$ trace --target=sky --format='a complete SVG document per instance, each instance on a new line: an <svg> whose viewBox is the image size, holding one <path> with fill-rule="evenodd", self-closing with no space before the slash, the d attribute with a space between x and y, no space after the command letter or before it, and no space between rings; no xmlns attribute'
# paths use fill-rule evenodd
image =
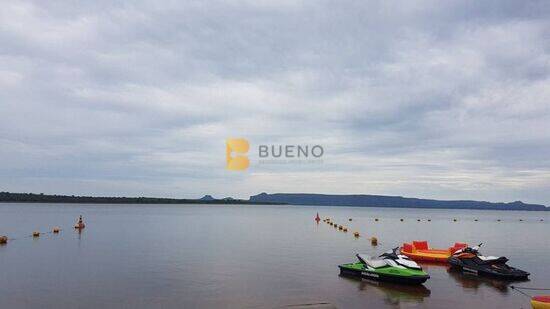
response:
<svg viewBox="0 0 550 309"><path fill-rule="evenodd" d="M244 198L262 192L284 192L377 194L442 199L470 199L494 201L520 201L550 205L550 1L296 1L132 1L6 1L0 11L0 191L113 196L143 196L197 198L206 194ZM258 145L321 145L325 151L321 160L260 164L256 152ZM225 140L234 136L248 139L250 167L242 172L226 170Z"/></svg>

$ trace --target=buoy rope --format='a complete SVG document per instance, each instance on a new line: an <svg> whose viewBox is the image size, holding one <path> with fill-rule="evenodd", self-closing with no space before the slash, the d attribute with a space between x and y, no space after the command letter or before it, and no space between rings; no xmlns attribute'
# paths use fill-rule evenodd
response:
<svg viewBox="0 0 550 309"><path fill-rule="evenodd" d="M367 240L371 241L371 245L372 243L373 238L376 238L376 245L373 246L381 245L380 244L375 236L371 237L367 237L367 234L364 234L362 238L366 239ZM341 224L337 224L333 222L331 223L334 223L333 227L339 227L340 225ZM351 234L352 235L357 238L361 236L355 236L355 233L358 233L358 231L356 231ZM329 223L327 222L326 222L327 224ZM350 230L349 227L348 230ZM338 230L340 230L339 228Z"/></svg>
<svg viewBox="0 0 550 309"><path fill-rule="evenodd" d="M511 286L511 288L521 290L550 290L550 288L539 288L523 287Z"/></svg>
<svg viewBox="0 0 550 309"><path fill-rule="evenodd" d="M17 240L27 238L33 238L35 237L34 234L30 234L32 235L21 236L23 237L18 237L14 238L8 237L8 241L11 242L15 240ZM39 232L40 235L47 234L57 234L52 231L47 231L49 232ZM62 231L64 229L59 229L59 231Z"/></svg>
<svg viewBox="0 0 550 309"><path fill-rule="evenodd" d="M511 289L516 291L521 294L529 298L532 298L532 295L530 295L522 291L523 290L543 291L547 291L550 290L550 288L538 288L522 287L512 286L514 285L510 286Z"/></svg>

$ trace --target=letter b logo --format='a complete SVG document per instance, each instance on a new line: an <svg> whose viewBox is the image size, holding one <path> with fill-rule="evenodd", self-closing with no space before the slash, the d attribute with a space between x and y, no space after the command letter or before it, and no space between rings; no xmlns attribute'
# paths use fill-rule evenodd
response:
<svg viewBox="0 0 550 309"><path fill-rule="evenodd" d="M247 140L243 138L236 138L232 139L226 139L226 152L227 170L244 170L248 168L249 164L249 160L246 155L249 149L249 144ZM232 156L234 152L237 155Z"/></svg>

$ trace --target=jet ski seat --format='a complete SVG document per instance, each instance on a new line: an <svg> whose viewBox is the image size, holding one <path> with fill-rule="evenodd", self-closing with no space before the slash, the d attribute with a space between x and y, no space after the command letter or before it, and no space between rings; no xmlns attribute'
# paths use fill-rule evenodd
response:
<svg viewBox="0 0 550 309"><path fill-rule="evenodd" d="M373 268L380 268L388 265L387 262L381 259L374 259L371 257L367 255L361 254L357 254L357 258L363 263Z"/></svg>
<svg viewBox="0 0 550 309"><path fill-rule="evenodd" d="M478 255L477 257L482 261L482 264L491 264L496 262L505 263L509 260L505 257L487 256Z"/></svg>

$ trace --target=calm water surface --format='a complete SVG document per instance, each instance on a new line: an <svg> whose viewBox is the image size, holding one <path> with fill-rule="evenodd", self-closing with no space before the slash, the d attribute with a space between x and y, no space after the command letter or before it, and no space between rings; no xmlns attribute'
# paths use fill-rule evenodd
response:
<svg viewBox="0 0 550 309"><path fill-rule="evenodd" d="M504 255L510 258L510 264L531 272L531 281L517 284L522 286L550 287L550 216L549 212L420 210L339 207L215 205L84 205L62 204L0 204L0 234L16 238L0 248L0 308L275 308L293 304L325 301L342 308L437 308L448 307L529 308L529 301L501 282L450 272L445 266L423 265L432 278L422 287L407 287L379 284L340 277L337 265L355 260L355 253L379 254L405 241L427 239L436 247L447 247L456 240L474 244L484 242L483 252L489 255ZM317 210L323 218L328 216L367 237L356 239L349 233L340 232L322 222L318 225L312 220ZM46 234L37 239L28 237L34 230L49 231L54 225L64 228L59 235ZM80 235L70 228L81 213L88 226ZM368 240L371 235L379 238L379 245L373 248Z"/></svg>

